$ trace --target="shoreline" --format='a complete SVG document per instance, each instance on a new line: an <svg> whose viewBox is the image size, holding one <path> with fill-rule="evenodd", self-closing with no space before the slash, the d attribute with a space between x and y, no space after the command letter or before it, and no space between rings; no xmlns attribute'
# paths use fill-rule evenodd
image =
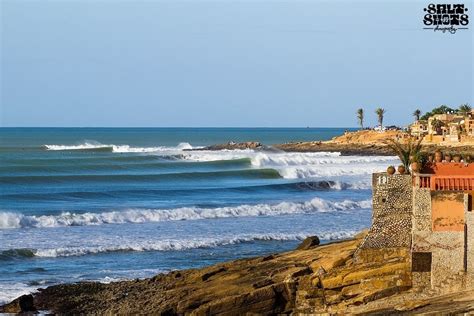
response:
<svg viewBox="0 0 474 316"><path fill-rule="evenodd" d="M212 151L229 150L243 150L248 149L275 152L281 151L290 153L293 152L298 153L339 152L343 156L395 156L395 154L388 146L378 143L355 143L351 144L328 141L314 141L310 142L294 142L281 144L277 144L269 146L255 142L249 142L230 144L218 144L195 149L187 149L184 151L199 151L208 150ZM466 153L474 155L474 146L468 145L451 146L430 144L425 144L421 146L423 152L435 152L437 149L443 152L458 153ZM246 146L249 144L260 144L257 146Z"/></svg>
<svg viewBox="0 0 474 316"><path fill-rule="evenodd" d="M211 314L230 315L250 313L274 314L281 313L315 313L314 306L320 306L319 312L376 315L388 313L407 314L415 312L463 312L474 311L474 291L466 291L433 297L414 292L403 282L398 281L396 286L390 286L379 279L398 278L408 271L410 266L408 257L398 254L381 263L358 263L354 261L354 253L368 232L363 231L351 239L341 240L319 245L319 240L310 236L294 250L262 256L234 260L196 269L178 270L148 278L107 283L85 282L50 286L30 295L23 296L0 308L1 313L18 313L34 310L73 314L152 314L174 315L181 314L204 315ZM369 288L361 284L372 284ZM451 301L455 295L457 302Z"/></svg>
<svg viewBox="0 0 474 316"><path fill-rule="evenodd" d="M266 145L257 141L235 142L230 142L221 144L217 144L191 149L187 149L184 151L196 151L209 150L213 151L226 150L243 150L247 149L258 150L275 151L309 153L318 152L338 152L343 156L348 156L352 155L361 156L394 156L395 154L386 144L386 139L404 139L407 134L400 131L396 131L392 130L381 132L370 130L360 130L358 131L347 132L342 135L334 137L330 140L308 141L296 141L279 144ZM432 152L439 150L444 152L474 155L474 144L461 142L457 143L421 143L421 152Z"/></svg>

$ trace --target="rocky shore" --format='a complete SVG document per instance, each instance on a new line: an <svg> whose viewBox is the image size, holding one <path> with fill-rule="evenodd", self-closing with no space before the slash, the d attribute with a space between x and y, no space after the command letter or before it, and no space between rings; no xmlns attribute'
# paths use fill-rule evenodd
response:
<svg viewBox="0 0 474 316"><path fill-rule="evenodd" d="M279 150L287 152L340 152L342 156L354 155L375 156L373 155L386 156L394 155L393 151L385 144L386 139L391 139L402 138L404 134L400 131L392 131L380 132L369 130L361 130L363 131L349 132L327 141L292 142L268 146L259 142L252 141L239 143L233 142L208 146L190 150L241 150L245 149L264 150ZM459 143L455 145L424 143L422 146L422 151L429 152L440 150L444 152L459 153L474 155L474 145Z"/></svg>
<svg viewBox="0 0 474 316"><path fill-rule="evenodd" d="M388 147L384 145L370 144L344 144L328 142L293 142L295 143L290 143L274 145L273 147L286 152L340 152L342 156L357 155L372 156L376 155L385 156L393 155L393 153Z"/></svg>
<svg viewBox="0 0 474 316"><path fill-rule="evenodd" d="M191 149L195 151L208 150L235 150L254 149L262 149L263 145L259 142L255 142L251 141L247 142L242 142L238 143L230 141L230 142L223 144L217 144L204 147L201 148Z"/></svg>
<svg viewBox="0 0 474 316"><path fill-rule="evenodd" d="M319 246L318 238L306 239L297 250L260 257L236 260L200 269L174 271L167 274L160 274L148 279L109 283L83 283L58 285L39 290L32 295L24 296L0 308L0 312L16 313L35 310L72 314L123 314L206 315L285 314L295 313L376 314L443 311L460 312L474 311L474 292L458 292L454 301L453 294L436 297L428 297L410 290L409 263L408 256L402 253L386 252L384 261L370 263L356 262L353 255L366 233L361 233L353 239Z"/></svg>

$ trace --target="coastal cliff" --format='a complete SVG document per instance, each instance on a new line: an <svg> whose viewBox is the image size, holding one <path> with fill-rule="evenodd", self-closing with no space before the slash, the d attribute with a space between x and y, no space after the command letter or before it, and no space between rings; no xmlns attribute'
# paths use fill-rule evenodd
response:
<svg viewBox="0 0 474 316"><path fill-rule="evenodd" d="M105 314L151 314L174 315L178 314L201 315L225 315L293 313L379 313L408 311L418 308L429 310L446 308L446 301L442 298L424 297L419 293L410 291L409 255L401 251L388 251L381 256L380 252L373 254L374 258L361 262L354 261L354 253L363 240L366 233L361 233L353 239L319 246L310 242L296 250L284 253L227 262L204 268L169 272L147 279L103 284L94 282L58 285L41 289L31 297L27 296L22 298L23 305L17 300L0 308L4 312L21 312L24 305L31 310L46 310L58 313ZM457 305L459 311L474 310L474 306L469 303L474 298L472 292L464 292L458 295L458 303L450 306L455 310Z"/></svg>

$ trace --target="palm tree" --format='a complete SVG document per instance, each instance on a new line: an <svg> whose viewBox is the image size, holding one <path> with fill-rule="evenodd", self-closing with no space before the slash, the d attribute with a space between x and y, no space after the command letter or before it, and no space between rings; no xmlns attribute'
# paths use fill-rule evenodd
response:
<svg viewBox="0 0 474 316"><path fill-rule="evenodd" d="M385 115L386 110L382 108L377 108L375 111L375 112L378 117L378 122L381 127L382 127L383 123L384 113Z"/></svg>
<svg viewBox="0 0 474 316"><path fill-rule="evenodd" d="M413 112L413 115L416 119L416 121L419 121L421 114L421 110L417 109Z"/></svg>
<svg viewBox="0 0 474 316"><path fill-rule="evenodd" d="M357 113L357 116L358 122L362 130L364 127L364 110L361 108L359 108L356 113Z"/></svg>
<svg viewBox="0 0 474 316"><path fill-rule="evenodd" d="M421 147L422 149L421 143L423 138L416 140L415 138L409 137L405 143L401 141L395 139L389 138L391 139L386 139L384 143L397 155L404 166L406 170L409 170L410 163L414 161L419 161L421 158Z"/></svg>
<svg viewBox="0 0 474 316"><path fill-rule="evenodd" d="M463 104L460 106L458 111L459 113L460 114L464 116L468 116L468 114L470 114L472 109L469 105L469 104L465 103L467 104Z"/></svg>

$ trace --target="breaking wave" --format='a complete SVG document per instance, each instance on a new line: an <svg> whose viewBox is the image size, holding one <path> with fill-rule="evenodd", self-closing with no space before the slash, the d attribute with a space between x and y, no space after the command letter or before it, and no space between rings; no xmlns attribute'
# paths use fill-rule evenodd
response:
<svg viewBox="0 0 474 316"><path fill-rule="evenodd" d="M277 170L282 177L288 179L319 178L324 177L369 175L374 172L384 170L388 162L392 164L396 163L396 158L389 156L341 156L340 153L319 152L315 153L296 153L290 152L280 153L266 152L247 150L234 150L232 151L219 151L213 152L205 151L187 152L182 155L182 159L186 160L203 162L221 160L227 160L249 158L252 167L257 168L271 168Z"/></svg>
<svg viewBox="0 0 474 316"><path fill-rule="evenodd" d="M239 150L223 150L213 151L205 150L191 151L196 148L187 143L181 143L175 147L132 147L128 145L106 145L92 141L77 145L43 145L48 150L87 150L108 151L118 153L147 153L176 161L201 162L219 162L232 163L233 160L243 161L248 159L250 168L271 168L277 170L282 177L288 179L314 178L321 177L340 176L369 175L374 172L384 170L387 164L396 163L396 158L389 156L342 156L337 152L320 152L310 153L267 151L249 149Z"/></svg>
<svg viewBox="0 0 474 316"><path fill-rule="evenodd" d="M139 223L188 220L213 219L235 217L266 216L272 216L321 212L348 211L356 209L365 209L371 207L371 200L355 201L348 200L340 201L329 201L319 198L313 198L311 201L297 203L293 202L284 202L277 204L265 204L233 206L214 208L185 207L173 209L134 209L122 211L115 211L99 213L87 213L79 214L67 212L57 215L46 215L38 216L21 214L9 212L0 212L0 229L17 228L35 228L113 224Z"/></svg>
<svg viewBox="0 0 474 316"><path fill-rule="evenodd" d="M81 144L75 145L46 145L42 146L47 150L58 151L83 150L90 151L107 151L119 153L139 153L167 151L178 151L190 149L194 148L188 143L183 142L174 147L159 146L155 147L132 147L128 145L103 144L93 141L88 141Z"/></svg>
<svg viewBox="0 0 474 316"><path fill-rule="evenodd" d="M65 247L42 249L13 249L0 252L0 260L8 260L11 253L20 254L24 256L15 255L12 259L39 257L59 257L78 256L101 253L112 252L123 252L164 251L178 251L201 248L211 248L242 243L265 241L293 241L302 240L312 233L287 234L285 233L268 233L266 234L242 234L234 237L228 236L212 238L177 239L159 240L154 240L139 242L133 242L128 244L80 247ZM353 237L358 232L349 230L350 231L330 232L323 232L316 235L322 240L334 240L345 239Z"/></svg>

